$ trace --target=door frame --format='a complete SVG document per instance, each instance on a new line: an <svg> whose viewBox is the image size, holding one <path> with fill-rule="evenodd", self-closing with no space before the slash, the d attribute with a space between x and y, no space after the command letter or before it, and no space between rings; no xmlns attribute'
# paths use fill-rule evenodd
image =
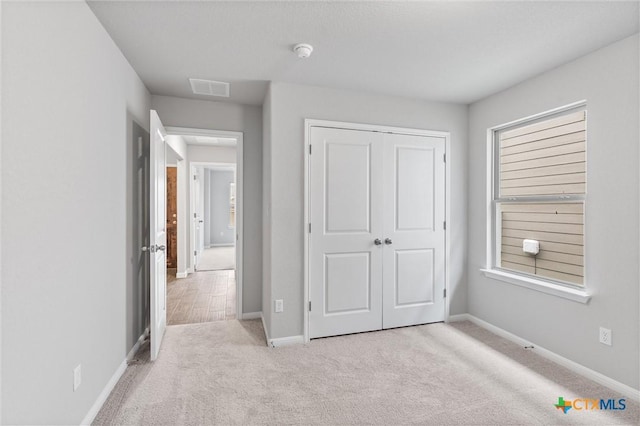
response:
<svg viewBox="0 0 640 426"><path fill-rule="evenodd" d="M238 175L236 163L210 162L190 162L190 177L194 177L197 167L211 167L217 169L223 169L229 171L233 171L234 175L234 183L236 183L236 238L238 233L238 204L237 187ZM196 212L195 197L194 198L195 191L195 187L194 183L195 179L191 178L189 182L191 198L190 209L190 219L195 219L192 215ZM195 256L192 251L195 251L195 245L191 244L193 247L190 254L192 261L192 265L195 267ZM190 235L194 236L196 231L192 220L190 226ZM234 246L238 246L238 239L235 239ZM191 239L195 242L194 238ZM193 272L196 272L195 268ZM237 261L236 266L237 268Z"/></svg>
<svg viewBox="0 0 640 426"><path fill-rule="evenodd" d="M242 320L243 313L242 309L243 291L243 217L244 204L243 147L243 132L167 126L165 129L169 135L188 136L201 136L227 138L236 138L236 159L235 163L236 185L236 268L236 317ZM188 258L191 266L188 270L192 273L193 261L194 242L193 235L193 216L194 210L192 193L193 189L193 180L192 165L213 165L217 164L229 166L231 163L192 162L187 157L188 164L187 165L189 177L189 188L190 200L188 208L189 220L189 232L190 238Z"/></svg>
<svg viewBox="0 0 640 426"><path fill-rule="evenodd" d="M310 191L310 150L311 128L315 126L351 130L357 130L419 136L441 137L445 139L445 155L448 156L450 152L450 132L377 125L316 119L304 119L305 130L304 139L304 220L303 224L304 246L304 268L303 272L304 286L303 314L304 324L304 343L310 342L309 332L309 316L310 278L309 274L310 270L309 263L310 242L308 229L310 225L309 217ZM445 289L447 296L444 301L445 305L444 319L446 323L449 318L451 293L449 289L450 285L450 232L451 226L446 226L445 233ZM448 157L445 162L445 222L450 225L450 160Z"/></svg>

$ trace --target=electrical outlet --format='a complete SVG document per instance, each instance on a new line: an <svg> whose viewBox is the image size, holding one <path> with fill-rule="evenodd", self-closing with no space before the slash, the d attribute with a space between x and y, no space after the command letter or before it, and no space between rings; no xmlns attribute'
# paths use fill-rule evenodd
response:
<svg viewBox="0 0 640 426"><path fill-rule="evenodd" d="M599 339L600 343L610 346L612 345L612 333L610 329L605 329L607 328L600 327L599 332Z"/></svg>
<svg viewBox="0 0 640 426"><path fill-rule="evenodd" d="M74 392L78 389L81 384L82 379L81 374L81 364L78 365L78 366L74 368L73 373L74 380L74 384L73 388Z"/></svg>
<svg viewBox="0 0 640 426"><path fill-rule="evenodd" d="M281 299L277 299L279 300L275 300L275 311L276 313L280 313L283 312L283 300Z"/></svg>

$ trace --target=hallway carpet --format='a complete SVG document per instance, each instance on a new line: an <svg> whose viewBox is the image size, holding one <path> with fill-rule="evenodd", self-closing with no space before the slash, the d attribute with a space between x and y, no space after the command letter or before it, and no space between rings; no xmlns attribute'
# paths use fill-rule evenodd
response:
<svg viewBox="0 0 640 426"><path fill-rule="evenodd" d="M214 247L205 249L198 260L197 271L229 270L235 269L235 246L230 246L226 247Z"/></svg>
<svg viewBox="0 0 640 426"><path fill-rule="evenodd" d="M402 424L440 425L553 424L639 424L639 406L627 399L624 411L595 410L589 411L569 410L566 414L554 406L560 396L569 401L575 398L623 398L619 394L573 373L515 344L494 335L468 322L419 326L315 340L309 344L274 349L266 347L261 321L234 321L168 326L159 359L152 364L142 359L130 365L93 423L99 425L324 424L328 425L359 424L397 425Z"/></svg>

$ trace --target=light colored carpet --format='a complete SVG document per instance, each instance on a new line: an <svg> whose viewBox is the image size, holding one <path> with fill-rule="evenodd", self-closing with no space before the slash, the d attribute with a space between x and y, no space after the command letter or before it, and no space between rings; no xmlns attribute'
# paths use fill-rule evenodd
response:
<svg viewBox="0 0 640 426"><path fill-rule="evenodd" d="M205 249L198 260L197 270L201 271L224 270L235 269L235 246L230 246L228 247L214 247Z"/></svg>
<svg viewBox="0 0 640 426"><path fill-rule="evenodd" d="M168 326L159 358L155 363L139 362L129 366L93 424L141 425L316 424L340 425L349 424L438 424L497 425L502 424L639 424L639 406L628 399L625 411L570 411L566 414L554 407L560 395L569 400L576 398L622 398L618 394L538 356L534 353L467 322L450 325L436 324L315 340L311 344L272 349L266 347L260 321L234 321Z"/></svg>

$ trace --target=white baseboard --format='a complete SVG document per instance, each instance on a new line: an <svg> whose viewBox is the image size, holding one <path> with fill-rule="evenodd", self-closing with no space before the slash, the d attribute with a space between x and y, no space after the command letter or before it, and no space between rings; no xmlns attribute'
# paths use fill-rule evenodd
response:
<svg viewBox="0 0 640 426"><path fill-rule="evenodd" d="M297 335L295 336L289 336L281 338L272 338L270 342L270 346L275 348L280 347L294 345L304 344L304 335Z"/></svg>
<svg viewBox="0 0 640 426"><path fill-rule="evenodd" d="M555 353L536 344L528 341L516 335L474 316L470 314L461 314L449 317L449 322L462 321L467 320L501 337L523 346L533 346L533 350L541 356L554 362L584 377L609 388L622 394L637 402L640 402L640 391L591 369Z"/></svg>
<svg viewBox="0 0 640 426"><path fill-rule="evenodd" d="M149 333L149 328L146 328L145 330L134 345L127 355L126 360L128 362L132 360L134 358L142 343L148 335Z"/></svg>
<svg viewBox="0 0 640 426"><path fill-rule="evenodd" d="M274 348L280 347L300 344L304 344L304 337L303 335L283 337L284 338L270 338L265 322L264 317L260 312L260 317L262 321L264 331L267 343L267 346Z"/></svg>
<svg viewBox="0 0 640 426"><path fill-rule="evenodd" d="M268 329L265 322L264 316L261 311L261 315L260 315L266 340L267 346L272 346L270 342L270 338L269 336Z"/></svg>
<svg viewBox="0 0 640 426"><path fill-rule="evenodd" d="M187 272L188 274L193 273L194 273L194 269L193 267L189 267L187 270Z"/></svg>
<svg viewBox="0 0 640 426"><path fill-rule="evenodd" d="M212 244L207 248L224 247L232 247L235 245L232 243L223 243L221 244Z"/></svg>
<svg viewBox="0 0 640 426"><path fill-rule="evenodd" d="M90 425L93 421L119 380L125 371L129 361L133 358L139 349L149 332L149 328L146 328L142 335L139 338L127 355L125 359L118 367L116 371L106 385L82 421L80 425Z"/></svg>
<svg viewBox="0 0 640 426"><path fill-rule="evenodd" d="M262 318L262 312L251 312L249 313L245 313L241 314L241 318L239 319L245 320L258 319Z"/></svg>
<svg viewBox="0 0 640 426"><path fill-rule="evenodd" d="M80 425L91 425L91 424L107 399L117 383L126 369L127 365L127 361L125 358L119 366L98 397L82 421Z"/></svg>
<svg viewBox="0 0 640 426"><path fill-rule="evenodd" d="M182 279L183 278L187 278L188 274L189 274L189 270L188 269L183 272L176 272L176 278Z"/></svg>
<svg viewBox="0 0 640 426"><path fill-rule="evenodd" d="M465 314L467 313L463 314L449 315L448 319L444 322L448 323L453 322L457 322L469 320L469 314Z"/></svg>

